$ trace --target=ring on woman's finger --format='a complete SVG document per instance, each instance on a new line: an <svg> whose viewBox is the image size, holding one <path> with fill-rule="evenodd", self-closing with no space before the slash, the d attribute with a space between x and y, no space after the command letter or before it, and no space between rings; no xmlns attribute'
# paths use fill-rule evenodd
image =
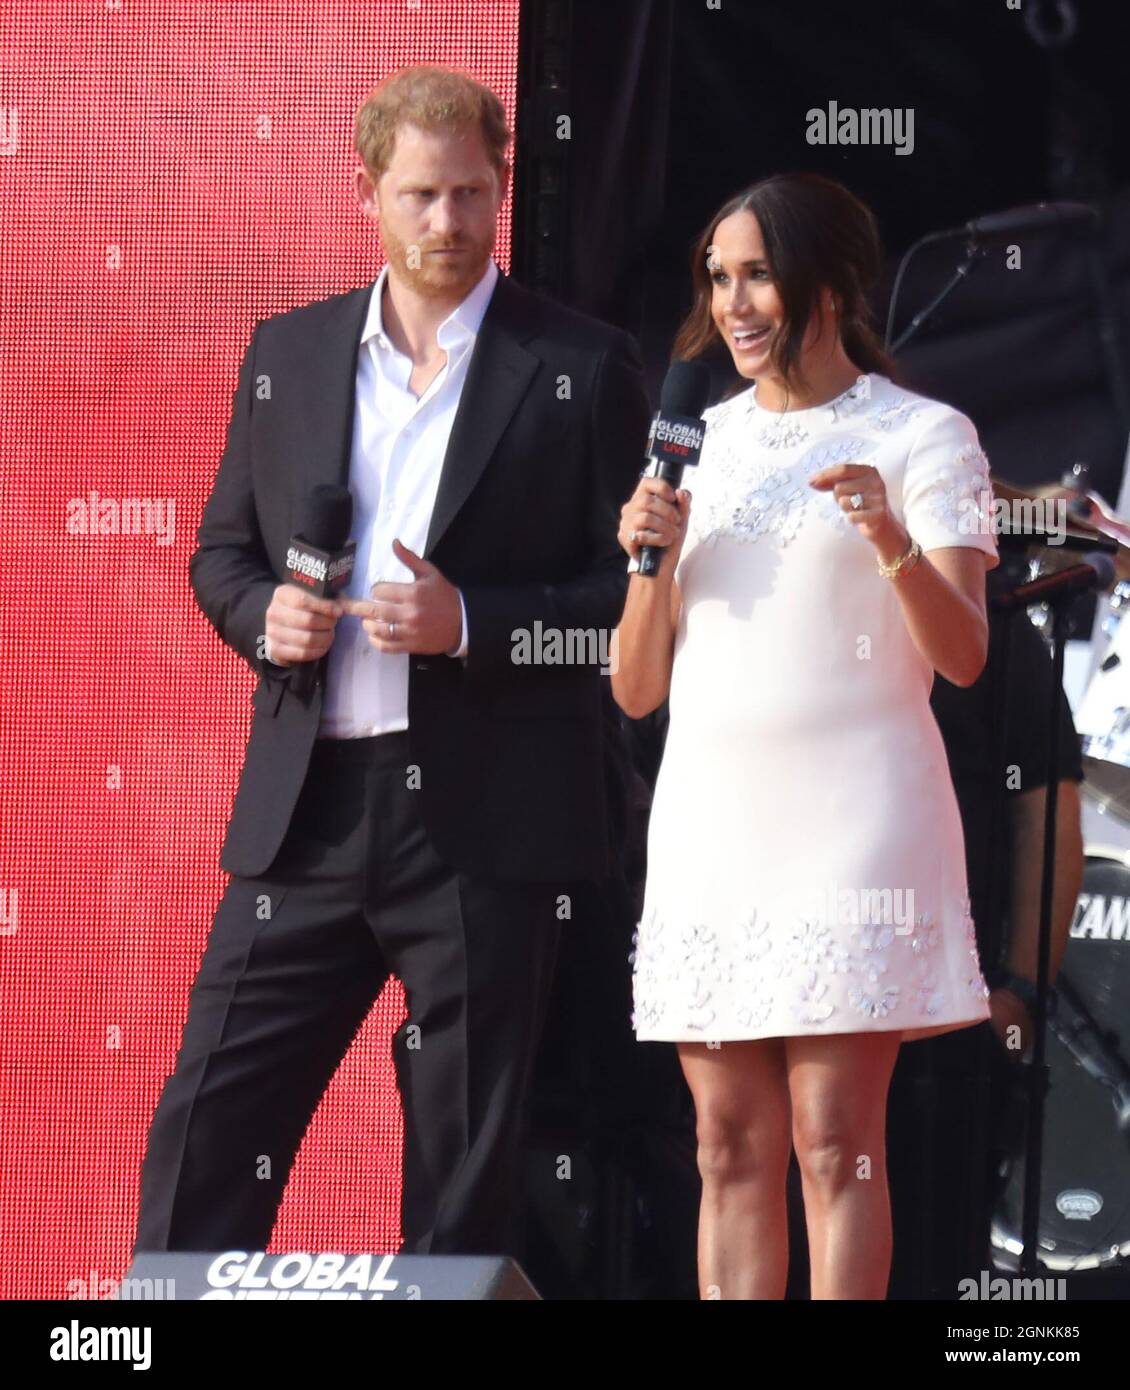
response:
<svg viewBox="0 0 1130 1390"><path fill-rule="evenodd" d="M850 503L853 510L860 510L864 504L864 499L861 493L856 492L850 496Z"/></svg>
<svg viewBox="0 0 1130 1390"><path fill-rule="evenodd" d="M396 633L396 626L395 622L388 622L388 634L390 640L394 640Z"/></svg>

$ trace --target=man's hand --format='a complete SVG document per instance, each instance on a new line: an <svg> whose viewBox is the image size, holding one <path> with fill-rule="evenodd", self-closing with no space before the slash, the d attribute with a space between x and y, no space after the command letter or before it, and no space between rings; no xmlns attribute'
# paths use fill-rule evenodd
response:
<svg viewBox="0 0 1130 1390"><path fill-rule="evenodd" d="M412 583L377 582L372 587L370 600L341 596L337 601L343 612L359 617L373 647L380 652L395 654L449 654L459 645L462 633L462 609L458 591L433 564L417 555L395 538L393 545L395 555L415 576Z"/></svg>
<svg viewBox="0 0 1130 1390"><path fill-rule="evenodd" d="M333 642L336 621L343 611L340 601L316 597L289 582L276 587L266 613L266 634L270 647L270 659L280 665L289 666L296 663L316 661L328 651Z"/></svg>

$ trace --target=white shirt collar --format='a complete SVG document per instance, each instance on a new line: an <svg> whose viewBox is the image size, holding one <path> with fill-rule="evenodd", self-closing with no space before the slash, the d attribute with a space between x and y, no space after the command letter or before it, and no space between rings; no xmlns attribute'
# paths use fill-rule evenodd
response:
<svg viewBox="0 0 1130 1390"><path fill-rule="evenodd" d="M463 338L472 338L478 333L500 272L492 257L481 279L437 329L437 343L444 348L451 346ZM376 338L378 346L395 350L384 330L382 310L383 292L389 269L387 261L373 287L368 311L360 341L362 346L371 338Z"/></svg>

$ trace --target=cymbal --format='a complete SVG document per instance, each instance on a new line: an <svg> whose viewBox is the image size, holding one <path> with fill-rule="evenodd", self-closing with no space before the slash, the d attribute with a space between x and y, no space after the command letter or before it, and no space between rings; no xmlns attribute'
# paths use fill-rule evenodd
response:
<svg viewBox="0 0 1130 1390"><path fill-rule="evenodd" d="M1010 482L998 475L991 475L991 484L995 496L1009 502L1016 501L1026 501L1039 502L1051 497L1063 497L1066 501L1079 494L1072 494L1069 489L1061 488L1053 484L1042 485L1047 491L1024 488ZM1091 521L1071 513L1070 524L1083 532L1098 532L1102 530Z"/></svg>
<svg viewBox="0 0 1130 1390"><path fill-rule="evenodd" d="M1029 502L1039 504L1051 499L1080 500L1086 505L1088 516L1081 516L1069 510L1067 523L1062 529L1063 540L1054 547L1046 546L1047 550L1069 548L1072 538L1086 545L1098 537L1105 538L1106 547L1116 551L1116 560L1119 579L1130 578L1130 525L1116 516L1100 496L1092 492L1083 492L1051 484L1043 485L1037 489L1023 488L995 474L991 479L994 496L1006 502ZM1032 545L1039 545L1041 537L1033 534Z"/></svg>

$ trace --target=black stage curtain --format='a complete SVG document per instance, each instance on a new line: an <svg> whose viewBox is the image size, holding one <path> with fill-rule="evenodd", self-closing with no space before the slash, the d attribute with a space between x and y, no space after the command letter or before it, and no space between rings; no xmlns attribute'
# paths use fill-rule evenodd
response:
<svg viewBox="0 0 1130 1390"><path fill-rule="evenodd" d="M1075 33L1061 48L1041 46L1032 30L1053 32L1064 11L1033 0L1017 11L979 0L878 0L798 4L790 0L629 0L575 0L570 107L576 114L570 185L570 303L635 331L642 342L656 394L679 320L689 304L688 254L694 239L717 205L740 188L773 172L811 168L842 180L876 209L890 263L874 304L882 324L896 259L920 235L990 211L1054 197L1096 201L1105 218L1092 250L1061 236L1023 240L1021 270L1006 270L1002 248L995 248L900 357L905 383L965 410L978 425L995 472L1021 483L1048 480L1077 460L1090 464L1094 484L1116 501L1128 432L1124 362L1130 355L1130 151L1119 137L1123 90L1118 73L1121 6L1068 0ZM839 106L913 108L914 152L900 156L889 147L832 147L807 144L807 110ZM963 250L957 241L915 259L900 298L902 323L941 287ZM728 361L717 363L719 394L730 378Z"/></svg>

